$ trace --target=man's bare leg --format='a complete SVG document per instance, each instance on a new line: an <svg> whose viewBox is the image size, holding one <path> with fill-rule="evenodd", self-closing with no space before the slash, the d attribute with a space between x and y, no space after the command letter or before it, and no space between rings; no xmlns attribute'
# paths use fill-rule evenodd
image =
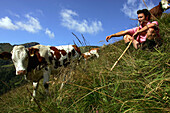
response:
<svg viewBox="0 0 170 113"><path fill-rule="evenodd" d="M127 43L131 41L132 39L133 41L132 42L134 47L136 48L134 49L138 49L139 47L139 42L134 39L133 38L133 37L129 35L125 35L123 38L125 43Z"/></svg>
<svg viewBox="0 0 170 113"><path fill-rule="evenodd" d="M158 46L161 45L162 41L161 37L157 34L154 28L149 28L149 30L147 32L146 38L149 40L155 41Z"/></svg>

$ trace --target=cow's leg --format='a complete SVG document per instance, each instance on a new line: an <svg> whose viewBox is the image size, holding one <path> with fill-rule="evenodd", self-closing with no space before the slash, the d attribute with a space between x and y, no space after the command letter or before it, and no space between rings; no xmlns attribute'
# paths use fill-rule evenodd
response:
<svg viewBox="0 0 170 113"><path fill-rule="evenodd" d="M95 54L98 59L99 57L99 55L96 51L96 54Z"/></svg>
<svg viewBox="0 0 170 113"><path fill-rule="evenodd" d="M33 82L33 95L31 96L33 96L31 100L32 101L33 101L36 95L36 91L38 87L39 82Z"/></svg>
<svg viewBox="0 0 170 113"><path fill-rule="evenodd" d="M50 70L48 67L44 72L43 75L43 79L44 77L43 83L45 90L46 94L49 94L48 87L49 87L49 83L47 82L49 82Z"/></svg>
<svg viewBox="0 0 170 113"><path fill-rule="evenodd" d="M24 79L27 80L26 74L25 76L24 74Z"/></svg>

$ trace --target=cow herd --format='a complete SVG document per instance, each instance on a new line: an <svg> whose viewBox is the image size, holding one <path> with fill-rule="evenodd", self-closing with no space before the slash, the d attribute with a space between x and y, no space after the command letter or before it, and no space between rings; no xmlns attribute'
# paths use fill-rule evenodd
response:
<svg viewBox="0 0 170 113"><path fill-rule="evenodd" d="M32 101L36 95L36 91L38 87L39 82L43 77L43 83L46 93L48 94L49 79L50 75L54 75L56 74L56 70L57 68L62 66L67 67L70 63L71 61L75 61L75 60L79 62L82 58L86 60L93 56L94 55L96 55L98 59L99 55L98 52L99 48L94 48L90 50L88 51L90 52L81 53L81 52L80 48L75 45L54 46L35 45L35 46L28 48L23 47L25 46L20 45L18 46L14 46L11 52L10 53L6 52L1 53L0 56L1 59L12 59L14 65L16 70L16 75L23 75L25 78L26 79L33 82L33 92L32 97L33 95ZM62 88L63 84L63 82L61 85Z"/></svg>

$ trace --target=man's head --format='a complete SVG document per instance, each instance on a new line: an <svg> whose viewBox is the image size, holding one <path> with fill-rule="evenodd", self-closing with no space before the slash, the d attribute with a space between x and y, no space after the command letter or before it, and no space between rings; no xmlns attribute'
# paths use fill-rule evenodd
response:
<svg viewBox="0 0 170 113"><path fill-rule="evenodd" d="M137 12L138 16L138 20L140 24L146 23L146 22L150 20L150 16L151 16L150 12L146 9L141 9L143 10L138 10Z"/></svg>

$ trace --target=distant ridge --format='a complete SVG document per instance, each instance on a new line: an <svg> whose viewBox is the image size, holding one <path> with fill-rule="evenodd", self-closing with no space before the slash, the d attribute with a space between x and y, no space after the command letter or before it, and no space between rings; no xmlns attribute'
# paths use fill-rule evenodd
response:
<svg viewBox="0 0 170 113"><path fill-rule="evenodd" d="M27 43L21 44L16 44L12 46L21 45L22 45L26 47L26 48L31 47L35 45L38 45L40 43L36 42L31 42Z"/></svg>
<svg viewBox="0 0 170 113"><path fill-rule="evenodd" d="M0 43L0 53L6 51L6 52L10 52L12 50L13 46L9 43Z"/></svg>
<svg viewBox="0 0 170 113"><path fill-rule="evenodd" d="M9 43L0 43L0 53L5 51L6 52L10 52L14 46L18 45L22 45L26 47L26 48L31 47L35 45L38 45L40 43L36 42L31 42L27 43L21 44L16 44L12 45Z"/></svg>

